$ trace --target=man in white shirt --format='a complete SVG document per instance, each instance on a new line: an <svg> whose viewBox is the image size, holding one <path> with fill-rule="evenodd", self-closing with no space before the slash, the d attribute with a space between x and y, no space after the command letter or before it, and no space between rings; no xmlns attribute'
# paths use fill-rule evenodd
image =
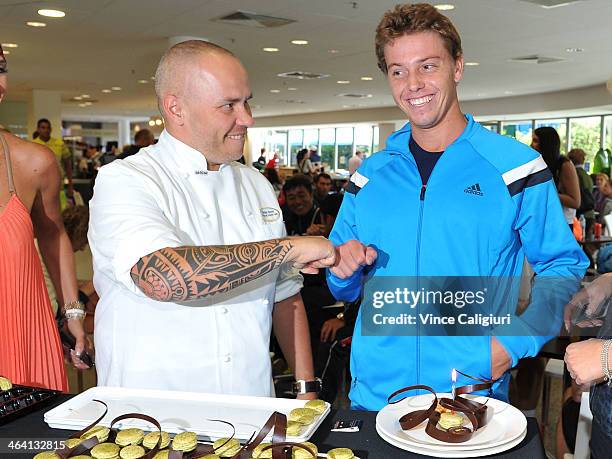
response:
<svg viewBox="0 0 612 459"><path fill-rule="evenodd" d="M356 151L354 156L353 156L348 160L348 164L349 174L353 175L356 170L358 169L361 164L363 160L363 152L359 151Z"/></svg>
<svg viewBox="0 0 612 459"><path fill-rule="evenodd" d="M334 263L334 247L324 238L286 238L281 212L272 187L258 171L236 162L242 155L247 130L253 123L248 101L251 97L247 74L241 63L229 51L207 42L194 40L177 44L163 55L156 73L156 93L166 126L157 143L124 160L111 163L100 170L91 203L90 240L94 264L94 282L100 297L96 314L95 335L98 381L101 385L267 396L273 394L269 353L269 338L272 325L283 351L298 380L314 380L307 322L300 294L302 278L290 265L309 273ZM315 394L304 394L301 398L313 398Z"/></svg>

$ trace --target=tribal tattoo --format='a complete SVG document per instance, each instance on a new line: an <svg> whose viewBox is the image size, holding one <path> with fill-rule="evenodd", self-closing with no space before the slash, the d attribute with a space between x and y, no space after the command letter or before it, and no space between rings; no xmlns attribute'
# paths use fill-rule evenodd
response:
<svg viewBox="0 0 612 459"><path fill-rule="evenodd" d="M136 285L149 297L159 301L177 302L203 298L228 291L260 277L277 268L286 258L293 245L288 240L275 239L266 241L222 246L191 246L161 249L141 258L131 270L131 276Z"/></svg>

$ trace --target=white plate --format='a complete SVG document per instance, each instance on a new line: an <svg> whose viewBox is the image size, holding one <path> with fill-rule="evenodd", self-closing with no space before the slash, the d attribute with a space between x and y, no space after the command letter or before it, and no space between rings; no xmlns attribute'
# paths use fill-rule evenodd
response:
<svg viewBox="0 0 612 459"><path fill-rule="evenodd" d="M407 431L402 430L399 424L400 417L408 412L428 408L433 400L433 394L424 394L406 398L398 403L385 406L378 414L376 420L376 428L395 441L415 447L423 447L436 450L461 451L477 450L494 447L514 440L523 434L527 427L527 420L521 411L506 403L498 400L481 396L473 396L469 395L465 397L481 403L487 402L487 424L474 433L468 441L454 444L441 441L431 437L425 432L426 421ZM438 394L438 398L450 397L450 394Z"/></svg>
<svg viewBox="0 0 612 459"><path fill-rule="evenodd" d="M114 387L93 387L45 413L44 420L52 428L79 430L94 422L104 412L104 406L92 400L97 399L108 404L108 413L99 423L108 426L115 417L132 412L149 415L157 420L165 431L172 433L191 431L196 433L201 440L213 440L231 435L231 428L225 424L211 421L215 419L231 422L236 428L235 437L240 440L248 440L254 432L258 432L274 411L288 414L292 409L304 407L305 401L277 398L258 397L152 390L133 389ZM300 436L287 436L288 441L303 442L310 438L330 411L330 406L326 403L326 409L321 415L316 417L314 423L304 428ZM136 427L151 431L156 428L149 423L138 419L127 419L116 424L120 428Z"/></svg>
<svg viewBox="0 0 612 459"><path fill-rule="evenodd" d="M400 442L387 436L380 430L377 424L377 432L381 438L390 444L401 449L411 452L426 456L445 458L460 458L481 457L500 453L513 448L522 442L527 433L526 429L520 436L513 440L495 447L476 450L452 450L428 449L421 446L415 446Z"/></svg>

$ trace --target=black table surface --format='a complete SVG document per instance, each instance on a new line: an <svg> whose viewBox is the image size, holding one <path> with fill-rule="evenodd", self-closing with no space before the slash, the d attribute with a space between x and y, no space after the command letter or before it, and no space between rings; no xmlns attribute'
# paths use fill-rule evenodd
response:
<svg viewBox="0 0 612 459"><path fill-rule="evenodd" d="M375 424L376 412L338 410L331 413L323 422L311 440L316 444L321 452L325 452L335 447L350 447L360 459L410 458L411 459L432 457L404 451L388 444L377 435ZM57 405L69 399L70 395L60 395L54 405L32 413L0 427L0 457L11 459L31 458L35 452L25 453L23 451L7 450L9 440L30 440L34 441L61 440L66 439L73 431L54 429L48 427L43 418L44 412ZM528 418L528 428L526 438L518 445L512 449L505 452L486 457L510 459L542 459L546 458L537 423L534 418ZM363 427L359 433L330 432L331 427L336 420L350 420L352 419L363 419Z"/></svg>

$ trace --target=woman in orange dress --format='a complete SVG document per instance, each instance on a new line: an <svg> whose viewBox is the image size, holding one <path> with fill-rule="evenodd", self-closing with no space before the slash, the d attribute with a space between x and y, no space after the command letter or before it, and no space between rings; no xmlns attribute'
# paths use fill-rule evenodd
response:
<svg viewBox="0 0 612 459"><path fill-rule="evenodd" d="M73 312L79 308L78 293L72 249L62 223L59 204L60 173L54 155L47 148L27 142L0 130L0 375L9 378L13 383L64 391L68 390L61 345L34 240L37 237L40 250L58 295L73 311L67 327L77 340L71 360L78 369L88 368L78 357L85 349L86 342L80 314ZM6 62L0 46L0 102L5 94L7 85Z"/></svg>

